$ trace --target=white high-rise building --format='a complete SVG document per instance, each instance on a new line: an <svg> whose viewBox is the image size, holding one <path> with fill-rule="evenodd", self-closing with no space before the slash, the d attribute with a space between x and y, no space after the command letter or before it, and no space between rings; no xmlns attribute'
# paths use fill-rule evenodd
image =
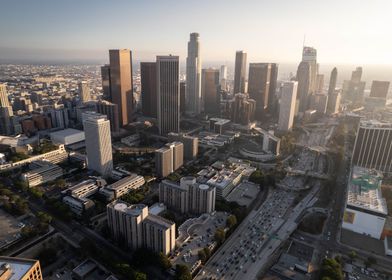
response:
<svg viewBox="0 0 392 280"><path fill-rule="evenodd" d="M91 100L90 91L88 84L86 81L83 81L78 84L79 98L81 103L83 103L87 102Z"/></svg>
<svg viewBox="0 0 392 280"><path fill-rule="evenodd" d="M110 121L103 115L98 115L98 114L94 116L92 115L85 119L83 122L85 134L85 138L87 157L88 168L97 171L100 175L106 176L110 174L113 168L112 153L112 148L110 126Z"/></svg>
<svg viewBox="0 0 392 280"><path fill-rule="evenodd" d="M156 171L159 177L163 177L167 176L178 169L183 165L184 151L184 146L182 142L175 142L167 143L165 146L155 151Z"/></svg>
<svg viewBox="0 0 392 280"><path fill-rule="evenodd" d="M186 62L186 112L190 114L199 114L201 110L201 63L200 50L199 33L190 33L190 40L188 43L188 54Z"/></svg>
<svg viewBox="0 0 392 280"><path fill-rule="evenodd" d="M180 94L179 71L179 56L157 56L157 89L158 119L159 131L161 135L165 135L170 132L179 132L180 128Z"/></svg>
<svg viewBox="0 0 392 280"><path fill-rule="evenodd" d="M285 82L282 87L281 92L280 106L279 115L279 121L278 126L280 131L289 131L292 129L294 116L295 112L295 108L297 92L298 82L289 81L291 82Z"/></svg>

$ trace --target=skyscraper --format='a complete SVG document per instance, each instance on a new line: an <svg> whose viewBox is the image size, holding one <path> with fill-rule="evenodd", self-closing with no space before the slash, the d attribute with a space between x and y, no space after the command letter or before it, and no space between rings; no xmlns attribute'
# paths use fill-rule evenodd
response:
<svg viewBox="0 0 392 280"><path fill-rule="evenodd" d="M132 55L130 49L124 49L120 50L109 50L110 64L110 90L111 102L118 105L119 117L119 121L121 126L125 126L132 121L133 107L133 89L132 66Z"/></svg>
<svg viewBox="0 0 392 280"><path fill-rule="evenodd" d="M277 114L279 110L279 104L278 99L276 93L277 86L278 68L278 64L276 63L271 63L271 70L270 81L268 97L268 106L267 110L268 110L270 114L277 117L278 115Z"/></svg>
<svg viewBox="0 0 392 280"><path fill-rule="evenodd" d="M227 66L225 65L221 65L220 72L219 80L220 82L221 89L226 90L227 88Z"/></svg>
<svg viewBox="0 0 392 280"><path fill-rule="evenodd" d="M328 95L330 95L334 93L337 83L337 73L338 75L337 69L335 66L331 72L329 86L328 91Z"/></svg>
<svg viewBox="0 0 392 280"><path fill-rule="evenodd" d="M220 111L220 85L219 76L220 74L218 69L202 69L202 92L203 108L205 113L211 115L219 115Z"/></svg>
<svg viewBox="0 0 392 280"><path fill-rule="evenodd" d="M157 85L156 73L156 62L140 62L141 82L141 91L142 109L143 116L155 118L157 117L157 90L156 83Z"/></svg>
<svg viewBox="0 0 392 280"><path fill-rule="evenodd" d="M279 113L279 121L278 126L280 131L289 131L292 129L294 117L298 82L290 81L292 82L285 82L282 87L281 90L280 108Z"/></svg>
<svg viewBox="0 0 392 280"><path fill-rule="evenodd" d="M257 120L261 121L263 117L268 106L268 102L270 86L271 72L271 63L250 63L249 66L248 91L249 97L256 101L256 111L255 115Z"/></svg>
<svg viewBox="0 0 392 280"><path fill-rule="evenodd" d="M200 50L199 33L190 33L190 40L188 43L188 55L186 61L186 80L187 84L186 89L186 112L190 114L199 114L201 111L201 63Z"/></svg>
<svg viewBox="0 0 392 280"><path fill-rule="evenodd" d="M179 132L180 128L180 96L179 73L179 56L157 56L157 82L158 116L159 131L162 136L170 132Z"/></svg>
<svg viewBox="0 0 392 280"><path fill-rule="evenodd" d="M318 72L317 55L317 51L316 49L312 47L305 46L303 47L302 60L304 62L308 62L310 66L310 92L311 94L316 92L317 88L317 78Z"/></svg>
<svg viewBox="0 0 392 280"><path fill-rule="evenodd" d="M105 100L101 100L103 101L98 101L96 104L96 111L101 114L106 115L109 121L110 121L111 131L116 133L119 132L119 122L118 105Z"/></svg>
<svg viewBox="0 0 392 280"><path fill-rule="evenodd" d="M370 94L369 96L371 97L378 98L386 99L388 92L390 84L390 82L388 81L380 81L374 80L372 82Z"/></svg>
<svg viewBox="0 0 392 280"><path fill-rule="evenodd" d="M183 165L184 153L184 144L181 142L173 142L165 144L165 146L155 151L156 173L161 177L165 177L171 173L175 171Z"/></svg>
<svg viewBox="0 0 392 280"><path fill-rule="evenodd" d="M311 93L311 76L312 68L310 63L302 61L299 65L297 71L298 90L297 99L299 99L299 106L298 111L301 112L305 112L308 108L309 101L309 97Z"/></svg>
<svg viewBox="0 0 392 280"><path fill-rule="evenodd" d="M88 168L97 172L101 175L106 176L110 175L113 168L112 155L112 148L110 128L110 122L104 115L97 114L93 115L87 115L84 120L83 123L85 134L85 138L87 157Z"/></svg>
<svg viewBox="0 0 392 280"><path fill-rule="evenodd" d="M91 100L90 91L88 84L86 81L82 81L78 84L79 98L81 103L83 103L87 102Z"/></svg>
<svg viewBox="0 0 392 280"><path fill-rule="evenodd" d="M248 94L237 93L234 100L233 105L232 112L232 116L231 120L235 123L243 125L247 125L254 120L255 111L256 107L256 101L253 99L248 98Z"/></svg>
<svg viewBox="0 0 392 280"><path fill-rule="evenodd" d="M362 67L357 67L352 73L352 75L351 80L345 80L343 84L342 94L345 99L350 101L354 103L355 104L359 104L359 105L363 103L364 95L364 91L366 84L365 82L361 81L362 73Z"/></svg>
<svg viewBox="0 0 392 280"><path fill-rule="evenodd" d="M243 51L238 51L236 52L235 65L234 86L234 94L239 93L245 93L246 73L247 54Z"/></svg>
<svg viewBox="0 0 392 280"><path fill-rule="evenodd" d="M102 83L103 95L104 99L108 100L109 101L113 101L111 100L110 85L110 65L103 65L105 66L101 66L101 75Z"/></svg>

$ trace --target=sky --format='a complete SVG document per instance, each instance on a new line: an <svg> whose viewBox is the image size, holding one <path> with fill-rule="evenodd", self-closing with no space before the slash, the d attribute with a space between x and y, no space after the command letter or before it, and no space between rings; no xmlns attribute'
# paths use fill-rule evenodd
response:
<svg viewBox="0 0 392 280"><path fill-rule="evenodd" d="M177 54L185 61L189 33L197 31L200 35L202 57L204 61L234 61L235 50L245 50L248 54L248 62L259 62L299 63L301 57L301 51L304 39L306 45L315 47L318 51L318 62L330 64L379 64L392 65L392 0L210 0L37 0L2 0L0 8L0 60L32 60L91 60L104 61L108 60L108 48L128 48L134 51L134 60L153 60L156 54Z"/></svg>

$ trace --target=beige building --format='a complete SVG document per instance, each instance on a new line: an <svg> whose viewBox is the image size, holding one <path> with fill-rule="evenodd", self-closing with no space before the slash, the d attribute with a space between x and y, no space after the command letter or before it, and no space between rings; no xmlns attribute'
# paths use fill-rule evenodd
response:
<svg viewBox="0 0 392 280"><path fill-rule="evenodd" d="M215 210L216 188L205 184L199 184L196 182L196 178L188 176L181 178L180 184L167 180L162 181L159 187L159 196L160 202L162 202L170 208L174 209L183 213L187 213L189 212L198 214L205 213L210 213Z"/></svg>
<svg viewBox="0 0 392 280"><path fill-rule="evenodd" d="M174 142L168 143L163 147L155 151L156 173L161 177L166 177L171 173L175 171L183 165L184 151L184 147L183 143L176 141L178 142Z"/></svg>
<svg viewBox="0 0 392 280"><path fill-rule="evenodd" d="M83 123L85 134L85 138L87 157L88 168L97 172L101 175L106 176L110 175L113 168L112 153L111 135L110 128L110 121L105 117L107 116L97 114L95 117L91 116L84 120Z"/></svg>
<svg viewBox="0 0 392 280"><path fill-rule="evenodd" d="M174 141L182 142L184 146L184 158L187 160L191 160L196 158L198 153L198 138L181 133L169 133L168 136L169 141L173 142Z"/></svg>
<svg viewBox="0 0 392 280"><path fill-rule="evenodd" d="M278 126L279 130L284 131L289 131L292 129L294 120L297 92L298 82L285 82L281 89L281 95L280 104L279 117Z"/></svg>
<svg viewBox="0 0 392 280"><path fill-rule="evenodd" d="M133 250L138 248L145 247L149 248L156 252L161 252L168 255L175 247L175 223L155 215L149 214L147 206L143 204L131 205L117 200L107 205L108 224L112 235L115 240L120 243L125 243L127 247Z"/></svg>
<svg viewBox="0 0 392 280"><path fill-rule="evenodd" d="M0 280L41 280L43 279L39 261L37 260L0 256Z"/></svg>
<svg viewBox="0 0 392 280"><path fill-rule="evenodd" d="M133 111L133 90L132 67L132 52L128 49L124 49L118 50L109 50L110 66L110 96L111 102L118 105L119 121L120 126L124 126L132 121Z"/></svg>
<svg viewBox="0 0 392 280"><path fill-rule="evenodd" d="M88 84L86 81L83 81L78 84L79 98L81 103L83 103L87 102L91 100L90 91Z"/></svg>

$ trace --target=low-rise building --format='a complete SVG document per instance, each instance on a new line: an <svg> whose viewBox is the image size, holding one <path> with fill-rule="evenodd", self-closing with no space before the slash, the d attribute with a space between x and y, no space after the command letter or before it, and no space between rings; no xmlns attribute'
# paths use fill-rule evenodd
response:
<svg viewBox="0 0 392 280"><path fill-rule="evenodd" d="M67 205L68 205L71 211L77 215L81 216L84 213L95 206L94 202L90 199L83 197L78 197L67 196L63 197L63 202Z"/></svg>
<svg viewBox="0 0 392 280"><path fill-rule="evenodd" d="M208 180L206 184L208 185L216 188L216 196L219 198L225 198L233 189L236 186L240 183L242 178L242 174L233 171L228 169L223 169L216 173L213 177Z"/></svg>
<svg viewBox="0 0 392 280"><path fill-rule="evenodd" d="M343 222L342 227L346 229L378 239L380 239L384 228L388 212L386 202L382 195L381 190L382 174L378 171L354 166L352 170L352 176L348 188L346 207L344 213Z"/></svg>
<svg viewBox="0 0 392 280"><path fill-rule="evenodd" d="M78 130L70 128L50 133L51 141L55 144L62 144L66 146L85 141L85 135L83 131Z"/></svg>
<svg viewBox="0 0 392 280"><path fill-rule="evenodd" d="M67 189L61 193L66 194L75 198L81 198L88 197L98 192L99 188L96 181L92 179L88 179L81 182Z"/></svg>
<svg viewBox="0 0 392 280"><path fill-rule="evenodd" d="M62 168L55 164L53 164L47 161L37 161L32 164L34 166L32 170L21 175L22 180L26 182L30 188L31 187L38 186L38 185L52 181L62 176L63 176L63 172Z"/></svg>
<svg viewBox="0 0 392 280"><path fill-rule="evenodd" d="M122 196L132 190L140 188L145 182L144 177L136 174L133 174L120 180L116 182L101 189L100 190L99 192L105 196L108 201L109 201L120 198Z"/></svg>

